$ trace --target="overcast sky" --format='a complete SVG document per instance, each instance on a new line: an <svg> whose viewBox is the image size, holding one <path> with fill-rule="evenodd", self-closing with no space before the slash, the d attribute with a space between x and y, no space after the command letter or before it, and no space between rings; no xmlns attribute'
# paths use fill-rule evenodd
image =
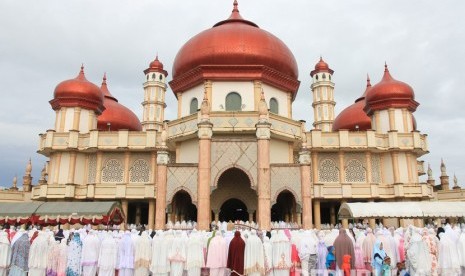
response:
<svg viewBox="0 0 465 276"><path fill-rule="evenodd" d="M32 1L3 0L0 4L0 86L2 98L0 102L0 186L10 186L15 173L21 181L28 159L32 157L34 184L38 179L46 158L36 153L38 146L38 134L54 127L55 115L48 102L52 99L55 86L61 81L76 77L80 66L84 62L87 79L100 85L103 73L107 72L109 89L117 99L141 117L143 92L144 71L157 52L171 78L172 63L177 52L188 39L229 16L233 0L105 1L80 0ZM439 169L441 157L445 160L451 184L455 172L460 185L465 186L464 156L465 126L465 27L463 16L465 1L451 1L399 0L371 1L239 0L239 9L242 16L280 38L294 54L299 66L300 89L293 105L293 119L305 119L309 130L313 121L309 74L321 54L334 71L336 110L337 114L364 92L366 73L370 74L373 85L381 79L385 60L393 77L411 85L420 104L415 114L419 131L428 134L430 153L420 159L431 164L437 183L440 175ZM171 89L167 93L167 119L175 119L177 109Z"/></svg>

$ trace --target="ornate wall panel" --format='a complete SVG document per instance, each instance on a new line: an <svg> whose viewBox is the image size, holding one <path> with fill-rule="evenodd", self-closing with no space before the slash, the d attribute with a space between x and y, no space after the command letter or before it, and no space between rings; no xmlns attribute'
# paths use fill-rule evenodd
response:
<svg viewBox="0 0 465 276"><path fill-rule="evenodd" d="M118 183L123 182L123 169L124 167L121 161L116 159L108 159L104 164L102 171L102 183Z"/></svg>
<svg viewBox="0 0 465 276"><path fill-rule="evenodd" d="M349 183L353 183L356 182L361 183L365 183L366 181L366 170L361 161L357 159L352 159L347 162L346 161L345 172L345 181Z"/></svg>
<svg viewBox="0 0 465 276"><path fill-rule="evenodd" d="M193 202L196 203L197 201L197 187L198 167L194 166L168 166L167 171L167 190L166 199L168 204L170 203L173 197L177 191L182 190L186 191L190 195Z"/></svg>
<svg viewBox="0 0 465 276"><path fill-rule="evenodd" d="M238 167L248 174L250 178L252 188L256 189L257 177L257 143L254 141L228 140L230 141L213 141L211 149L211 185L217 187L217 181L221 173L227 169L233 167Z"/></svg>
<svg viewBox="0 0 465 276"><path fill-rule="evenodd" d="M371 174L372 178L371 182L374 183L381 183L381 169L380 158L379 154L372 154L371 157Z"/></svg>
<svg viewBox="0 0 465 276"><path fill-rule="evenodd" d="M93 183L95 183L96 179L97 163L97 158L95 154L93 154L89 156L88 167L88 173L87 182L88 184Z"/></svg>
<svg viewBox="0 0 465 276"><path fill-rule="evenodd" d="M338 161L337 163L338 158L336 154L320 154L319 157L318 178L319 182L339 182L339 172L340 170L338 166Z"/></svg>
<svg viewBox="0 0 465 276"><path fill-rule="evenodd" d="M301 188L300 169L300 165L289 165L281 166L271 165L271 196L272 204L276 203L277 197L282 191L287 190L291 192L294 196L297 203L301 204Z"/></svg>
<svg viewBox="0 0 465 276"><path fill-rule="evenodd" d="M150 179L150 164L144 159L138 159L133 162L133 163L129 170L129 182L137 183L138 182L148 183Z"/></svg>

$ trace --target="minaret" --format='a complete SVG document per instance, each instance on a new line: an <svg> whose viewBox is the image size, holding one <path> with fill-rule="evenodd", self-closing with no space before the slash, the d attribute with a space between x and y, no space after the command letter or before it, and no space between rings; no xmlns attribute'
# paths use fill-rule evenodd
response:
<svg viewBox="0 0 465 276"><path fill-rule="evenodd" d="M443 159L441 159L441 164L440 168L441 172L440 181L442 189L443 190L449 190L449 176L448 176L446 171L446 167L443 161Z"/></svg>
<svg viewBox="0 0 465 276"><path fill-rule="evenodd" d="M454 179L453 177L454 184L453 189L461 189L459 185L458 184L458 180L454 172Z"/></svg>
<svg viewBox="0 0 465 276"><path fill-rule="evenodd" d="M430 165L428 162L427 176L428 175L427 183L434 187L435 185L435 181L433 177L433 173Z"/></svg>
<svg viewBox="0 0 465 276"><path fill-rule="evenodd" d="M32 175L31 177L32 170L32 166L31 159L29 159L29 161L26 167L25 174L23 177L23 191L28 192L30 192L32 187Z"/></svg>
<svg viewBox="0 0 465 276"><path fill-rule="evenodd" d="M144 89L144 101L142 102L143 110L142 127L143 131L150 130L156 130L161 131L163 127L164 115L164 111L166 107L165 96L167 86L166 83L166 78L168 75L167 71L163 69L163 64L158 59L158 54L153 62L150 63L149 68L145 69L144 72L146 78L143 85Z"/></svg>
<svg viewBox="0 0 465 276"><path fill-rule="evenodd" d="M18 191L17 184L17 176L15 175L13 179L12 187L9 189L13 191Z"/></svg>
<svg viewBox="0 0 465 276"><path fill-rule="evenodd" d="M313 124L314 128L319 129L325 132L331 132L333 123L335 117L334 114L335 101L334 100L334 84L332 81L333 70L329 68L328 64L320 57L319 62L315 66L315 70L311 71L310 75L312 78L313 84L312 82L311 88L313 95L313 101L312 106L314 110L314 122Z"/></svg>

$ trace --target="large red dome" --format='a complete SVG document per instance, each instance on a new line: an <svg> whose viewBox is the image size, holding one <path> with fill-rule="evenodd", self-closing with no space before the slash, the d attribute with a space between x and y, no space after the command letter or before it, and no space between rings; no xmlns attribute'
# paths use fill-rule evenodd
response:
<svg viewBox="0 0 465 276"><path fill-rule="evenodd" d="M141 131L142 127L140 122L137 116L130 110L126 107L120 104L117 99L112 96L108 89L106 82L106 76L104 76L101 88L100 88L104 95L104 102L105 110L98 118L97 129L103 131L109 131L107 130L115 131L125 129L132 131Z"/></svg>
<svg viewBox="0 0 465 276"><path fill-rule="evenodd" d="M237 8L236 1L231 16L227 19L216 24L210 29L204 31L191 38L179 51L175 59L172 71L173 80L170 84L174 90L180 90L178 80L190 76L190 80L200 70L210 78L242 79L253 78L257 76L257 68L267 68L282 79L293 82L292 90L296 82L298 87L298 69L296 60L289 48L278 38L272 34L259 28L256 24L241 17Z"/></svg>
<svg viewBox="0 0 465 276"><path fill-rule="evenodd" d="M81 65L81 70L76 78L64 81L57 85L54 91L54 99L50 101L53 109L56 110L62 107L79 107L87 109L94 110L97 114L101 114L105 108L103 105L103 95L99 87L87 80L84 74L84 67Z"/></svg>
<svg viewBox="0 0 465 276"><path fill-rule="evenodd" d="M368 91L371 87L370 81L368 77L367 82L367 86L365 91L363 95L356 100L355 103L346 108L338 115L334 121L332 129L333 131L337 131L343 129L354 131L365 131L371 128L371 119L367 115L364 110L365 104L365 97Z"/></svg>
<svg viewBox="0 0 465 276"><path fill-rule="evenodd" d="M414 100L415 96L412 87L405 83L394 79L391 75L386 64L382 80L371 88L366 95L366 103L365 110L369 116L376 110L382 110L390 108L406 108L413 112L414 112L419 104Z"/></svg>

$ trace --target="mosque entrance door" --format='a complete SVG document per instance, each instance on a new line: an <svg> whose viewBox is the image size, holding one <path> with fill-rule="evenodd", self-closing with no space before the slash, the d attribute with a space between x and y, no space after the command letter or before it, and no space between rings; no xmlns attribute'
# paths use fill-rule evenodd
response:
<svg viewBox="0 0 465 276"><path fill-rule="evenodd" d="M276 222L284 221L285 222L297 222L296 211L296 201L292 193L287 190L280 192L277 198L276 203L272 206L271 211L271 221Z"/></svg>
<svg viewBox="0 0 465 276"><path fill-rule="evenodd" d="M255 190L251 188L251 182L249 176L241 169L234 167L226 170L218 177L216 189L210 195L211 200L212 220L216 221L225 222L240 220L245 221L254 220L254 214L257 209L257 194Z"/></svg>
<svg viewBox="0 0 465 276"><path fill-rule="evenodd" d="M220 221L237 221L235 220L247 221L249 218L246 205L240 200L235 198L232 198L223 203L223 204L220 209L219 218Z"/></svg>

